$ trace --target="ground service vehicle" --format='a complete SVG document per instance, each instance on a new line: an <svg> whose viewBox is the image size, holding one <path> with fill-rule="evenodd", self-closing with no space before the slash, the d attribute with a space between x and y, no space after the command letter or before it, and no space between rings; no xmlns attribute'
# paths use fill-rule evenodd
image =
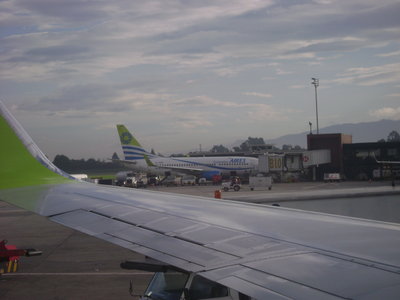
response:
<svg viewBox="0 0 400 300"><path fill-rule="evenodd" d="M178 186L180 182L180 179L177 177L173 175L171 175L167 176L163 181L162 179L162 185L169 186Z"/></svg>
<svg viewBox="0 0 400 300"><path fill-rule="evenodd" d="M268 190L271 190L272 188L272 178L271 176L267 176L263 174L258 174L255 176L250 176L249 179L249 186L251 190L254 190L256 188L268 188Z"/></svg>
<svg viewBox="0 0 400 300"><path fill-rule="evenodd" d="M184 177L183 175L182 182L181 180L182 185L195 185L196 181L196 176L192 175L185 175Z"/></svg>
<svg viewBox="0 0 400 300"><path fill-rule="evenodd" d="M228 182L223 182L222 185L222 189L226 192L230 190L231 189L233 189L235 191L239 191L241 187L240 184L236 183Z"/></svg>

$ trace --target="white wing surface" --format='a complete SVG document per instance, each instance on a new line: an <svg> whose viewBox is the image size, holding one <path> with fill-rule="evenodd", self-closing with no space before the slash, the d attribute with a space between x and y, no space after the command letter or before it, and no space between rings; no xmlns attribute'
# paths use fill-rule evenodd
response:
<svg viewBox="0 0 400 300"><path fill-rule="evenodd" d="M0 199L34 211L54 221L185 270L194 272L260 300L265 299L398 299L400 294L400 225L294 210L198 197L102 186L61 178L60 172L53 177L47 173L38 173L39 180L28 185L14 184L8 179L0 187ZM36 172L34 165L17 147L26 147L12 140L13 128L21 126L11 117L7 116L5 107L0 103L1 113L0 128L2 135L11 140L0 147L13 148L0 151L2 162L17 152L20 157L13 163L18 169L24 165L16 162L22 160ZM16 173L2 170L0 174L1 180ZM40 166L46 165L46 160L42 159Z"/></svg>

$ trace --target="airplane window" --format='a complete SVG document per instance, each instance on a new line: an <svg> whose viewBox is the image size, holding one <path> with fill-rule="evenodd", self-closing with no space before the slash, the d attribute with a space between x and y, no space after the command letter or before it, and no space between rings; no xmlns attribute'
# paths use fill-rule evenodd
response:
<svg viewBox="0 0 400 300"><path fill-rule="evenodd" d="M210 299L224 297L229 295L228 288L216 282L214 282L200 276L196 276L193 280L190 287L189 291L190 299L193 300Z"/></svg>

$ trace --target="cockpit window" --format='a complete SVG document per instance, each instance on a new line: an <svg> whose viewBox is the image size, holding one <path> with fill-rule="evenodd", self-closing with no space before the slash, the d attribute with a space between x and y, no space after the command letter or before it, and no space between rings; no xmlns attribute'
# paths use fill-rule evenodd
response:
<svg viewBox="0 0 400 300"><path fill-rule="evenodd" d="M145 297L156 300L179 300L183 292L184 288L189 276L188 274L179 272L171 271L166 272L159 272L155 274L147 289L145 293Z"/></svg>
<svg viewBox="0 0 400 300"><path fill-rule="evenodd" d="M200 276L194 277L189 290L190 300L194 300L207 299L215 298L224 297L229 295L228 288L218 283L209 280L205 278Z"/></svg>

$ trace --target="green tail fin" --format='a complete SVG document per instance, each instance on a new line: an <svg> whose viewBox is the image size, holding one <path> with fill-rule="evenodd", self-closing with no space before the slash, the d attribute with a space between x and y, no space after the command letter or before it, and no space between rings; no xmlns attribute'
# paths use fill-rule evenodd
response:
<svg viewBox="0 0 400 300"><path fill-rule="evenodd" d="M134 146L142 148L142 147L138 141L134 138L125 126L120 124L121 125L117 125L117 129L119 134L120 140L122 145L127 145Z"/></svg>

